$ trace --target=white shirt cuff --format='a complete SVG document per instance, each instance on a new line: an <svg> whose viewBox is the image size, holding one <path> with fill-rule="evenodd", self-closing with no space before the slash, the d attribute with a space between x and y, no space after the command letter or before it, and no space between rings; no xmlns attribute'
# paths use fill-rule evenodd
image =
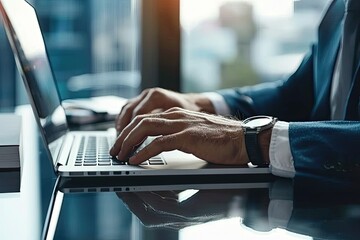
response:
<svg viewBox="0 0 360 240"><path fill-rule="evenodd" d="M291 217L293 208L293 201L291 200L271 200L268 207L268 215L269 225L273 228L283 228L285 229L287 227Z"/></svg>
<svg viewBox="0 0 360 240"><path fill-rule="evenodd" d="M293 157L291 153L289 139L289 123L281 121L278 121L273 127L270 145L269 151L270 161L270 169L271 173L277 176L289 178L293 178L295 175L295 169L294 164Z"/></svg>
<svg viewBox="0 0 360 240"><path fill-rule="evenodd" d="M269 196L270 202L268 208L268 214L269 224L273 229L278 227L282 228L286 228L289 222L292 215L293 205L293 182L290 180L286 180L277 180L272 183L269 189Z"/></svg>
<svg viewBox="0 0 360 240"><path fill-rule="evenodd" d="M212 103L214 107L216 114L226 116L231 115L231 112L229 107L225 101L223 97L223 96L218 93L214 92L204 92L206 93L201 93L204 95L209 98L209 99Z"/></svg>

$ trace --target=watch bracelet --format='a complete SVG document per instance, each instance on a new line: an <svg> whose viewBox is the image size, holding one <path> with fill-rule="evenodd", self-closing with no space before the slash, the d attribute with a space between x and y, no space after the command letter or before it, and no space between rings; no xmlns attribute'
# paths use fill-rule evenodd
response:
<svg viewBox="0 0 360 240"><path fill-rule="evenodd" d="M246 149L249 160L253 165L260 166L267 165L263 159L262 153L258 142L258 136L255 132L255 134L245 134L245 141Z"/></svg>

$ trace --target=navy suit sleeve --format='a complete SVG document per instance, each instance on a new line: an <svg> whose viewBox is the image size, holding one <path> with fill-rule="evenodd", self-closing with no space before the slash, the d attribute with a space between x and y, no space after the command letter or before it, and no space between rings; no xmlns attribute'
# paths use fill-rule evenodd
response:
<svg viewBox="0 0 360 240"><path fill-rule="evenodd" d="M316 122L290 123L289 128L289 132L290 144L297 175L309 175L343 179L344 178L359 178L360 170L360 122L356 121L324 121L320 122Z"/></svg>
<svg viewBox="0 0 360 240"><path fill-rule="evenodd" d="M280 120L289 121L294 121L309 120L314 99L313 74L313 55L311 51L309 54L307 54L296 72L289 77L288 79L275 82L264 83L249 87L226 89L217 92L223 96L231 111L232 115L242 119L255 115L269 115L278 117Z"/></svg>

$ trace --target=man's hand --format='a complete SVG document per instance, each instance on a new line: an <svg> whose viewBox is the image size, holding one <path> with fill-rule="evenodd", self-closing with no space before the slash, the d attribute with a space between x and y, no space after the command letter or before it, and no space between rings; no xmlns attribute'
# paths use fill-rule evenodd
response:
<svg viewBox="0 0 360 240"><path fill-rule="evenodd" d="M193 154L198 157L211 163L222 164L240 165L248 163L248 159L244 142L244 137L240 121L233 120L213 115L176 108L173 108L161 113L147 114L137 116L122 130L110 152L111 156L117 156L119 160L127 160L129 156L137 145L141 144L146 137L151 136L158 136L155 140L129 159L130 164L139 164L148 159L159 154L164 151L179 150L184 152Z"/></svg>
<svg viewBox="0 0 360 240"><path fill-rule="evenodd" d="M138 115L151 113L160 112L167 110L173 107L179 107L185 109L199 112L202 111L210 113L216 113L213 106L209 99L200 94L183 94L159 88L154 88L145 90L137 97L128 101L121 111L116 120L116 130L119 132L123 130L131 121L134 117Z"/></svg>
<svg viewBox="0 0 360 240"><path fill-rule="evenodd" d="M181 191L158 191L124 192L118 192L117 195L139 219L147 227L163 227L179 230L186 227L223 219L229 217L229 213L233 217L238 216L242 218L246 217L245 213L242 209L246 209L246 200L250 189L203 189L190 196L183 202L181 198ZM264 209L264 199L260 198L256 201L261 202L261 206L255 208L259 210ZM264 194L264 198L267 198L267 194ZM188 190L184 188L183 190Z"/></svg>

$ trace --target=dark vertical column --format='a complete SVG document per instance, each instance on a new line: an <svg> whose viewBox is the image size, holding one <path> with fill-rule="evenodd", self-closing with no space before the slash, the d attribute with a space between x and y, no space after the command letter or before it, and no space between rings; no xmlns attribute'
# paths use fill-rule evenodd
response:
<svg viewBox="0 0 360 240"><path fill-rule="evenodd" d="M161 87L177 91L180 91L180 0L142 0L142 52L141 59L142 65L141 69L142 77L142 88L157 87Z"/></svg>
<svg viewBox="0 0 360 240"><path fill-rule="evenodd" d="M15 64L14 57L4 30L3 26L0 26L0 111L3 112L13 111L13 109L16 103L15 99L16 99L15 91L16 87L15 74Z"/></svg>

